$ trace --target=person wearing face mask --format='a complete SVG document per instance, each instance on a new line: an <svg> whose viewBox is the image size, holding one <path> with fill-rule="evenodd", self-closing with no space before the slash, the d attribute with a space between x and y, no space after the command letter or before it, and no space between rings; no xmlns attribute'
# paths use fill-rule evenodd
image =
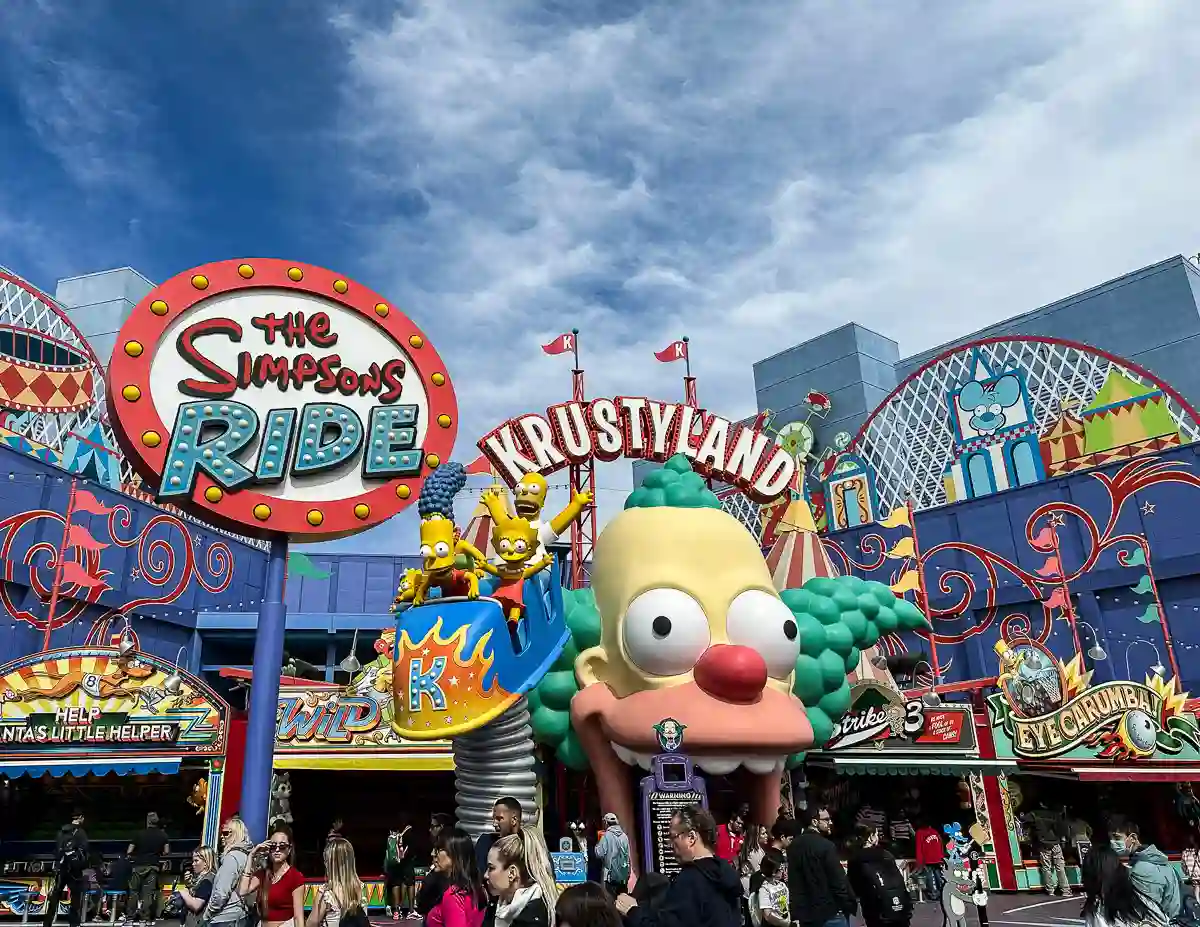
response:
<svg viewBox="0 0 1200 927"><path fill-rule="evenodd" d="M482 927L553 927L553 914L558 895L547 852L537 833L522 830L497 840L489 850L485 879L488 890L496 902L488 908Z"/></svg>
<svg viewBox="0 0 1200 927"><path fill-rule="evenodd" d="M1161 913L1164 925L1174 922L1182 911L1184 894L1181 878L1163 852L1152 844L1141 844L1137 828L1131 824L1114 828L1111 837L1111 847L1120 857L1127 857L1131 879L1135 888L1155 918Z"/></svg>

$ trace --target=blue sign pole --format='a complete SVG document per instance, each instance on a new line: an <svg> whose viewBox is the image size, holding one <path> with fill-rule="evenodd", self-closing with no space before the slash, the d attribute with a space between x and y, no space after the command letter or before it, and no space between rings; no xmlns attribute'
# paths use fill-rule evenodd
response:
<svg viewBox="0 0 1200 927"><path fill-rule="evenodd" d="M282 668L286 619L285 588L288 547L288 537L281 536L272 541L267 567L262 602L260 606L253 659L252 680L240 809L240 814L255 842L263 841L267 835L270 790L278 711L279 688Z"/></svg>

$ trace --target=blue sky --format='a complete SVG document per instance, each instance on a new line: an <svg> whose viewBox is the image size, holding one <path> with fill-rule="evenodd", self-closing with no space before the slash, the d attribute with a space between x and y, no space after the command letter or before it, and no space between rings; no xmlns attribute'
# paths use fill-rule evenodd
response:
<svg viewBox="0 0 1200 927"><path fill-rule="evenodd" d="M1133 0L935 2L542 0L411 0L160 3L113 0L6 0L0 8L0 261L52 292L57 278L127 264L158 281L207 260L271 254L333 267L389 295L423 325L448 361L464 411L458 458L470 460L474 440L501 418L567 398L568 363L541 355L536 344L578 326L593 394L680 395L679 369L654 363L651 352L688 333L703 403L733 418L753 409L752 362L853 318L916 351L1178 252L1199 251L1200 184L1195 181L1200 125L1193 112L1200 5ZM366 550L414 547L410 517L339 546ZM600 470L602 514L615 510L629 484L628 466L614 463Z"/></svg>

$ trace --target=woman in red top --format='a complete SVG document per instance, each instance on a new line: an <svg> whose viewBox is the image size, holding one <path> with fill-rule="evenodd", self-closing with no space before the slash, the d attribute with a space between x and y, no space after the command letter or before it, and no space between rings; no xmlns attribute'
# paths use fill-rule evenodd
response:
<svg viewBox="0 0 1200 927"><path fill-rule="evenodd" d="M293 857L293 841L291 831L283 825L275 827L267 841L257 846L250 857L239 884L239 893L245 896L253 894L257 896L259 914L263 927L304 927L304 905L305 877L291 864Z"/></svg>

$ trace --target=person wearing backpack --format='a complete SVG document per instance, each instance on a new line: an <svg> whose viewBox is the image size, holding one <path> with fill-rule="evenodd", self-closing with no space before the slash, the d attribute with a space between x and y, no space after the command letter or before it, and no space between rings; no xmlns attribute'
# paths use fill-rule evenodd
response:
<svg viewBox="0 0 1200 927"><path fill-rule="evenodd" d="M847 867L847 875L851 886L859 900L863 919L868 927L908 927L912 917L912 901L904 878L893 856L880 845L879 828L867 826L858 829L857 848L851 853Z"/></svg>
<svg viewBox="0 0 1200 927"><path fill-rule="evenodd" d="M615 813L609 812L603 818L605 827L604 832L593 851L596 858L601 862L603 869L602 881L613 898L627 892L631 871L629 838L623 830Z"/></svg>
<svg viewBox="0 0 1200 927"><path fill-rule="evenodd" d="M82 916L82 902L86 890L83 874L89 855L88 837L83 828L84 814L77 810L73 815L70 823L61 827L56 839L55 873L53 887L47 898L43 921L44 927L51 927L57 916L59 906L64 890L69 890L69 927L79 927Z"/></svg>

